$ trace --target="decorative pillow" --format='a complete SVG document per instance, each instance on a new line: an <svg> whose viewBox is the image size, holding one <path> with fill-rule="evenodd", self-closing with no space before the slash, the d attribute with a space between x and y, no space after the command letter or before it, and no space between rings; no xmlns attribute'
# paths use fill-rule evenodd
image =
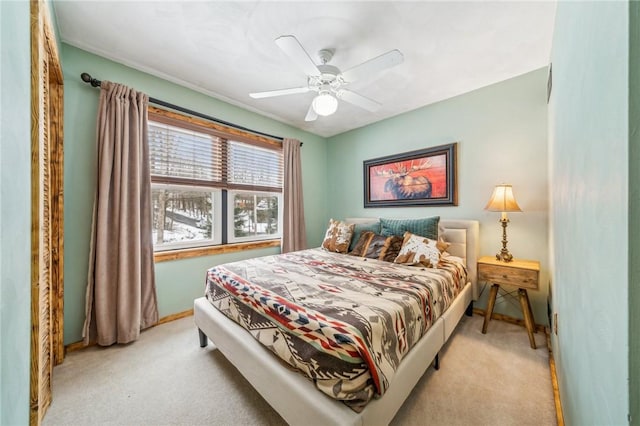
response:
<svg viewBox="0 0 640 426"><path fill-rule="evenodd" d="M404 236L402 247L394 262L401 264L416 265L420 264L427 267L437 268L440 258L441 252L437 245L437 241L407 232L406 232Z"/></svg>
<svg viewBox="0 0 640 426"><path fill-rule="evenodd" d="M437 242L436 245L442 254L443 253L448 249L451 244L448 242L444 241L444 240L441 236Z"/></svg>
<svg viewBox="0 0 640 426"><path fill-rule="evenodd" d="M433 216L435 217L416 219L388 219L382 218L380 219L381 227L381 234L387 236L395 235L404 237L405 232L409 232L413 234L434 240L438 240L438 227L440 216Z"/></svg>
<svg viewBox="0 0 640 426"><path fill-rule="evenodd" d="M349 251L348 254L354 256L363 257L363 253L366 253L368 247L371 240L375 233L370 231L362 231L360 235L352 250Z"/></svg>
<svg viewBox="0 0 640 426"><path fill-rule="evenodd" d="M325 234L324 240L322 244L323 248L331 252L346 253L352 238L355 225L346 223L332 219L330 219L329 226Z"/></svg>
<svg viewBox="0 0 640 426"><path fill-rule="evenodd" d="M349 253L350 255L393 262L397 256L402 245L403 238L395 236L386 237L370 231L365 231L360 234L360 237L353 250Z"/></svg>
<svg viewBox="0 0 640 426"><path fill-rule="evenodd" d="M370 231L376 234L380 234L380 222L376 220L375 222L367 223L355 223L355 226L351 243L349 247L349 251L354 251L355 246L359 239L361 234L366 231Z"/></svg>
<svg viewBox="0 0 640 426"><path fill-rule="evenodd" d="M383 251L378 259L384 261L393 262L397 257L402 247L403 243L403 237L397 236L392 236L390 237L386 237L385 245L386 251Z"/></svg>
<svg viewBox="0 0 640 426"><path fill-rule="evenodd" d="M363 254L363 257L373 259L384 260L391 242L390 239L394 238L396 237L386 237L378 234L374 234L371 238L368 246L366 250ZM392 260L396 258L394 257Z"/></svg>

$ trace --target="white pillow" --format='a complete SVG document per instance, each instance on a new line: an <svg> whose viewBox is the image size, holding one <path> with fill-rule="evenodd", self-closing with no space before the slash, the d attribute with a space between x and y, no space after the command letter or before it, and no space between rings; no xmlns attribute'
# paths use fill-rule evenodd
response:
<svg viewBox="0 0 640 426"><path fill-rule="evenodd" d="M330 252L347 253L353 234L355 224L349 224L331 218L321 247Z"/></svg>
<svg viewBox="0 0 640 426"><path fill-rule="evenodd" d="M395 263L411 265L416 265L420 264L427 267L437 268L440 258L441 252L438 246L438 242L421 236L415 235L409 232L405 232L402 247L394 262Z"/></svg>

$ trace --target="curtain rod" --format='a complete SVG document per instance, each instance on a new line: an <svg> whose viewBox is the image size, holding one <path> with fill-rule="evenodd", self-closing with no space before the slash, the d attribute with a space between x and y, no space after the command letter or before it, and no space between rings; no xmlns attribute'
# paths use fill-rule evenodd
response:
<svg viewBox="0 0 640 426"><path fill-rule="evenodd" d="M150 97L148 102L188 114L224 125L259 135L282 141L284 137L277 136L254 130L241 126L210 116L160 100ZM101 87L101 81L91 77L91 75L87 73L82 73L81 78L85 83L89 83L94 87Z"/></svg>

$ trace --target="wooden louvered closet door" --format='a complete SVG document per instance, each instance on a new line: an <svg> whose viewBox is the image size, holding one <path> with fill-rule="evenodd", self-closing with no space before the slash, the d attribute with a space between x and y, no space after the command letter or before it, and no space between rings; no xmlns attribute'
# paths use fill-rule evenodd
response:
<svg viewBox="0 0 640 426"><path fill-rule="evenodd" d="M63 309L63 147L62 117L63 109L63 80L56 43L48 15L48 8L41 0L31 0L31 202L31 331L30 424L35 425L40 423L51 401L51 383L53 366L62 362L64 354L62 327Z"/></svg>

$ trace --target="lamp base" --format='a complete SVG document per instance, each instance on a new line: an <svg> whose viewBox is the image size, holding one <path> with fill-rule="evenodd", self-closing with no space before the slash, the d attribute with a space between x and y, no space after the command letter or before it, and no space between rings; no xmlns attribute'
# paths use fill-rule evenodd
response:
<svg viewBox="0 0 640 426"><path fill-rule="evenodd" d="M514 259L513 258L512 254L505 250L502 250L502 251L496 254L496 259L499 261L508 262L510 262Z"/></svg>
<svg viewBox="0 0 640 426"><path fill-rule="evenodd" d="M498 261L511 262L513 258L512 254L508 251L507 246L507 233L506 231L509 220L506 216L506 213L503 213L503 217L499 221L501 224L503 229L502 248L500 252L496 254L496 258Z"/></svg>

